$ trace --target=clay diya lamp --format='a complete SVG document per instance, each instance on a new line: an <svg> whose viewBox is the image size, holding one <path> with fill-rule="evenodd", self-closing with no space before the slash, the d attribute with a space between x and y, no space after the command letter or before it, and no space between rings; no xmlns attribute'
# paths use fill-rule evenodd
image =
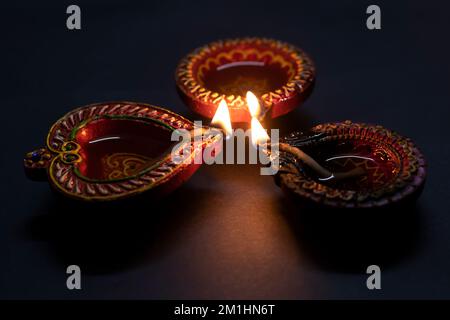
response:
<svg viewBox="0 0 450 320"><path fill-rule="evenodd" d="M222 98L226 99L229 109L232 122L250 122L250 116L246 106L245 95L248 90L255 93L261 101L262 112L260 118L267 116L274 118L290 112L309 96L314 85L315 70L311 59L300 49L289 44L274 40L259 38L244 38L213 42L197 49L182 59L176 70L176 82L179 93L186 104L195 112L208 119L212 118Z"/></svg>
<svg viewBox="0 0 450 320"><path fill-rule="evenodd" d="M191 160L206 147L219 143L217 137L211 136L199 143L189 142L190 155L181 164L174 161L171 154L173 147L177 142L171 142L171 135L174 130L181 129L191 130L195 128L192 122L168 110L143 103L123 102L112 102L88 105L72 111L60 119L51 127L44 147L28 153L24 160L24 167L28 177L34 180L48 180L52 188L70 198L87 201L105 201L122 199L144 193L155 195L164 195L178 187L192 175L201 165ZM186 146L180 146L179 152Z"/></svg>
<svg viewBox="0 0 450 320"><path fill-rule="evenodd" d="M315 126L308 135L294 133L284 139L280 144L280 169L276 176L276 183L285 191L307 205L330 208L383 208L394 205L408 203L419 196L424 186L426 175L426 165L423 155L411 140L383 127L346 121L341 123L329 123Z"/></svg>

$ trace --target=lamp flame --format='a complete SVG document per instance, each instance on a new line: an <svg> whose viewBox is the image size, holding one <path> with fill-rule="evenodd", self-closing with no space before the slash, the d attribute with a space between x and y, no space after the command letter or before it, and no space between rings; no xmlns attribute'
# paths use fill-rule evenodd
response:
<svg viewBox="0 0 450 320"><path fill-rule="evenodd" d="M249 111L251 116L255 118L259 116L260 112L260 105L258 100L256 96L250 91L249 90L246 94L246 100Z"/></svg>
<svg viewBox="0 0 450 320"><path fill-rule="evenodd" d="M220 126L225 132L227 137L231 136L232 132L232 128L229 110L226 101L222 99L219 104L219 105L211 122L211 124Z"/></svg>
<svg viewBox="0 0 450 320"><path fill-rule="evenodd" d="M251 140L252 144L256 147L257 145L265 143L269 140L269 136L264 128L261 124L257 119L253 117L251 121Z"/></svg>
<svg viewBox="0 0 450 320"><path fill-rule="evenodd" d="M254 146L256 146L260 144L265 143L269 140L269 136L257 118L260 113L260 106L257 97L249 90L246 95L246 100L249 111L252 117L251 122L251 141Z"/></svg>

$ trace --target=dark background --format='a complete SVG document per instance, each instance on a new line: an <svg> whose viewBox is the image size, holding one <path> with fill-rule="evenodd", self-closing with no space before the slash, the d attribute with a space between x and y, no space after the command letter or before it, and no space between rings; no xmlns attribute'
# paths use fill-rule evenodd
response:
<svg viewBox="0 0 450 320"><path fill-rule="evenodd" d="M366 8L372 2L358 1L155 1L143 3L128 1L76 1L82 11L82 31L66 30L66 9L70 2L35 2L1 5L1 98L2 121L0 257L0 298L213 298L268 298L272 299L363 298L450 298L450 219L448 205L450 172L448 168L449 149L449 56L450 6L443 1L376 2L382 9L382 30L371 31L366 28ZM317 85L310 99L293 113L264 125L287 132L329 121L350 120L381 124L413 139L425 154L429 165L427 185L417 205L405 212L401 221L373 214L363 222L347 228L335 216L332 224L325 218L305 230L299 220L300 210L282 194L271 177L260 177L258 166L203 166L192 179L167 199L113 213L87 208L78 213L58 203L46 184L28 181L23 173L22 158L24 153L44 144L44 139L51 124L73 108L90 103L114 100L140 101L166 107L193 120L199 118L189 112L177 95L174 83L174 71L179 59L196 47L217 39L241 36L260 36L276 38L300 46L310 54L317 66ZM382 291L369 291L366 287L365 267L369 264L379 264L382 269ZM77 263L82 268L82 291L66 290L66 266ZM372 238L371 246L366 246L367 236ZM351 241L340 242L341 236Z"/></svg>

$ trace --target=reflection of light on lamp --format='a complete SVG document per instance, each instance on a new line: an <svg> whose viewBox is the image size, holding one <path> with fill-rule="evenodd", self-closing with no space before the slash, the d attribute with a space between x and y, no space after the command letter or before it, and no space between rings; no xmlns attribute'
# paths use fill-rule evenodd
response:
<svg viewBox="0 0 450 320"><path fill-rule="evenodd" d="M217 71L220 71L228 68L240 66L255 66L262 67L266 64L264 62L254 61L236 61L238 62L233 62L219 66L217 67Z"/></svg>
<svg viewBox="0 0 450 320"><path fill-rule="evenodd" d="M86 128L82 128L79 132L79 133L82 137L86 137L88 134L88 132Z"/></svg>
<svg viewBox="0 0 450 320"><path fill-rule="evenodd" d="M257 146L258 144L267 143L269 137L267 133L257 118L260 112L260 106L257 98L252 92L248 91L246 95L247 106L252 117L251 122L251 141L254 146Z"/></svg>
<svg viewBox="0 0 450 320"><path fill-rule="evenodd" d="M77 142L83 144L83 143L87 143L90 140L91 136L91 131L84 127L83 127L78 130L76 138Z"/></svg>
<svg viewBox="0 0 450 320"><path fill-rule="evenodd" d="M121 138L118 136L110 136L112 137L108 137L100 138L95 140L89 141L89 145L90 144L96 143L108 140L116 140Z"/></svg>
<svg viewBox="0 0 450 320"><path fill-rule="evenodd" d="M225 131L227 137L232 135L232 128L230 116L227 103L223 98L220 102L215 114L211 122L211 124L219 126Z"/></svg>

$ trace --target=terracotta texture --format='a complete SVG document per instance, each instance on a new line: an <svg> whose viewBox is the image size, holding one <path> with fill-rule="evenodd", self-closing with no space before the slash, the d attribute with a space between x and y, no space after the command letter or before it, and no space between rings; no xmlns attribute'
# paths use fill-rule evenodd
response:
<svg viewBox="0 0 450 320"><path fill-rule="evenodd" d="M178 164L173 161L171 154L173 144L170 140L171 131L178 129L192 130L194 126L192 122L168 110L143 103L125 102L110 102L89 105L69 112L52 126L47 137L46 146L25 154L24 167L27 174L31 179L38 180L47 179L53 188L67 197L85 201L106 201L126 198L146 192L165 194L173 190L190 177L200 165L190 161L201 153L204 148L217 142L217 137L211 137L201 143L189 143L190 156L183 162Z"/></svg>
<svg viewBox="0 0 450 320"><path fill-rule="evenodd" d="M305 52L295 46L275 40L259 38L241 38L214 42L197 49L182 59L176 70L176 82L180 95L188 106L195 112L207 118L212 118L221 99L225 99L229 107L232 122L246 122L250 121L245 99L245 91L249 90L255 93L260 99L263 110L262 118L266 115L274 118L290 112L309 96L313 88L315 77L315 69L312 61Z"/></svg>
<svg viewBox="0 0 450 320"><path fill-rule="evenodd" d="M284 141L303 150L320 163L333 163L334 170L347 171L359 166L364 170L365 174L352 180L335 182L319 180L303 163L285 153L280 153L281 168L276 177L277 184L290 194L307 203L321 206L341 208L362 208L381 207L410 200L418 196L423 188L426 177L426 165L423 155L411 140L383 127L346 121L341 123L329 123L316 126L311 130L311 134L307 136L294 133L284 139Z"/></svg>

